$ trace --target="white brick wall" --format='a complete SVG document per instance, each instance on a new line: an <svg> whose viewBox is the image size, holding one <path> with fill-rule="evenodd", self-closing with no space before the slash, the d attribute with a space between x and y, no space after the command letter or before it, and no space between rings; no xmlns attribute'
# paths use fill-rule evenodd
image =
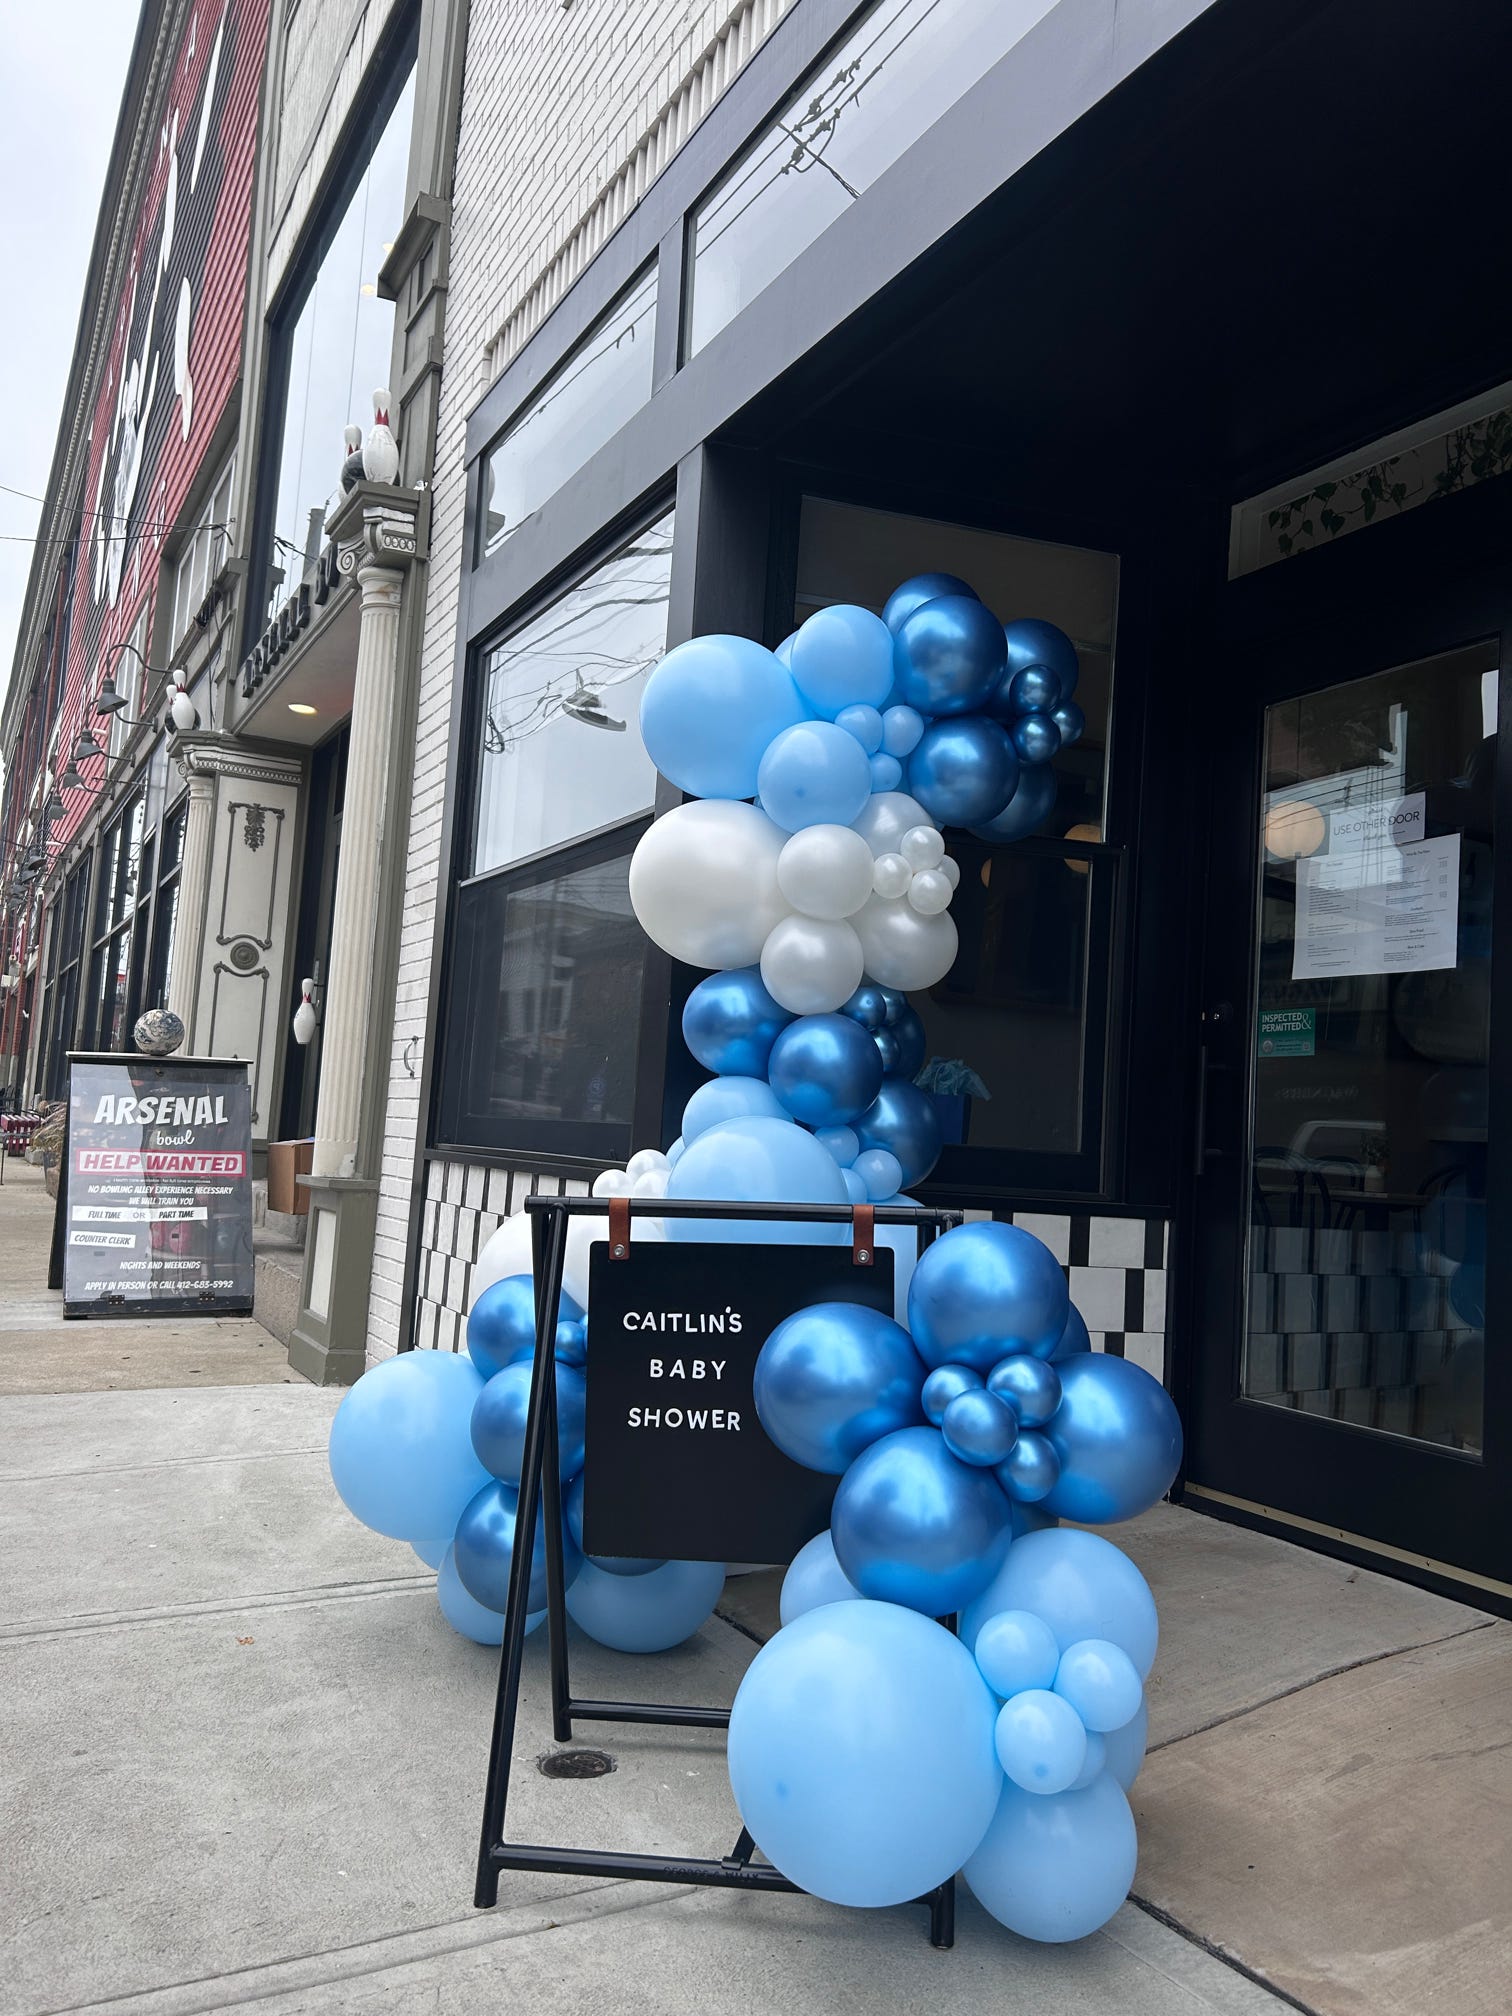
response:
<svg viewBox="0 0 1512 2016"><path fill-rule="evenodd" d="M785 12L792 0L571 0L473 0L452 224L451 270L420 686L415 779L368 1338L370 1360L392 1354L406 1325L401 1299L418 1111L415 1086L401 1062L407 1044L417 1058L425 1032L437 887L442 878L440 833L462 556L464 420L478 398ZM466 1289L467 1247L498 1214L438 1193L434 1165L427 1180L420 1293L421 1343L456 1349ZM439 1206L455 1203L459 1218L442 1222ZM343 0L317 0L339 16Z"/></svg>

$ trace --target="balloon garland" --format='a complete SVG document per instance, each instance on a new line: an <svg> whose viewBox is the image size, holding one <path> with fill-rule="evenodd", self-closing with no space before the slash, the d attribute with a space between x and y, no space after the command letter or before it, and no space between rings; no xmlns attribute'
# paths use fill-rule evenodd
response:
<svg viewBox="0 0 1512 2016"><path fill-rule="evenodd" d="M912 1233L878 1229L895 1254L895 1317L841 1302L800 1310L766 1339L755 1367L755 1405L766 1434L797 1463L838 1477L831 1527L800 1550L782 1584L780 1629L751 1663L731 1711L728 1764L737 1805L761 1851L800 1887L837 1902L871 1907L917 1897L959 1871L988 1911L1027 1937L1073 1939L1103 1924L1127 1894L1137 1850L1126 1794L1144 1754L1144 1690L1158 1639L1153 1598L1134 1565L1101 1537L1056 1525L1128 1519L1163 1496L1180 1464L1180 1423L1161 1385L1125 1360L1094 1353L1057 1261L1020 1227L978 1222L947 1233L915 1265ZM689 1052L713 1076L688 1099L678 1139L598 1176L592 1194L772 1202L906 1204L941 1152L937 1104L919 1085L926 1032L906 993L942 980L958 952L950 902L960 879L943 827L1006 843L1043 825L1056 803L1053 757L1082 733L1075 646L1052 624L999 622L964 581L934 573L902 583L880 614L844 605L819 610L774 652L740 636L699 637L668 652L647 681L640 711L645 749L688 800L654 822L636 847L628 877L636 918L662 950L710 973L691 990L681 1022ZM489 1238L475 1267L466 1356L415 1351L373 1367L346 1397L331 1428L331 1474L349 1509L436 1568L439 1605L454 1630L483 1644L501 1642L536 1344L530 1225L520 1211ZM684 1641L713 1613L724 1566L583 1554L588 1251L607 1221L570 1220L554 1352L567 1609L580 1628L611 1648L650 1653ZM830 1240L832 1227L638 1218L637 1237L737 1242ZM545 1522L537 1522L528 1629L545 1616Z"/></svg>

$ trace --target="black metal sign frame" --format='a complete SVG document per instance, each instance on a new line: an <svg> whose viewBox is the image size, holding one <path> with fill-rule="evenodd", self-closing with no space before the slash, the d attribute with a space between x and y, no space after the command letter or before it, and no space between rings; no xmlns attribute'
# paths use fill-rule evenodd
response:
<svg viewBox="0 0 1512 2016"><path fill-rule="evenodd" d="M799 1888L769 1864L753 1860L757 1846L744 1826L728 1856L716 1859L510 1842L505 1829L526 1628L528 1590L540 1502L558 1505L561 1497L553 1359L570 1217L606 1215L602 1198L529 1196L524 1204L532 1219L533 1269L536 1288L536 1343L494 1719L490 1745L474 1901L479 1909L498 1902L500 1872L504 1869L791 1893ZM912 1227L919 1251L963 1219L959 1211L897 1207L740 1203L649 1198L609 1199L611 1253L628 1249L633 1217L850 1224L857 1265L872 1262L874 1224ZM561 1520L546 1520L547 1623L554 1739L571 1742L576 1720L727 1729L729 1708L576 1698L570 1684ZM953 1877L919 1901L929 1907L931 1943L942 1949L954 1944L955 1891Z"/></svg>

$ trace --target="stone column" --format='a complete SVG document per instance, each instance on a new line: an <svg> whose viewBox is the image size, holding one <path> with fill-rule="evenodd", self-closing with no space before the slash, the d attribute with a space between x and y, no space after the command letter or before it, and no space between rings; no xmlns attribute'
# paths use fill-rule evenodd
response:
<svg viewBox="0 0 1512 2016"><path fill-rule="evenodd" d="M187 1032L187 1049L195 1049L194 1018L212 870L216 773L194 768L195 744L179 748L176 761L188 781L188 798L174 942L169 982L168 1007L182 1018Z"/></svg>

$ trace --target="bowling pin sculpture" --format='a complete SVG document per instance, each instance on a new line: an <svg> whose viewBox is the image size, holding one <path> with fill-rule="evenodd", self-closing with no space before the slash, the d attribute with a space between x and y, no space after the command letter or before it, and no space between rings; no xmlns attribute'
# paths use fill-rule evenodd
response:
<svg viewBox="0 0 1512 2016"><path fill-rule="evenodd" d="M363 435L360 426L351 423L344 430L344 442L346 453L341 472L341 487L344 494L349 494L364 474L363 449Z"/></svg>
<svg viewBox="0 0 1512 2016"><path fill-rule="evenodd" d="M292 1026L294 1038L301 1046L308 1045L316 1031L318 1018L313 999L314 980L306 977L301 983L302 998L294 1014Z"/></svg>
<svg viewBox="0 0 1512 2016"><path fill-rule="evenodd" d="M186 733L197 729L200 724L198 713L182 683L175 683L170 689L168 716L174 733Z"/></svg>
<svg viewBox="0 0 1512 2016"><path fill-rule="evenodd" d="M400 466L398 446L389 425L388 411L390 394L386 388L378 388L373 394L375 419L363 445L362 468L364 476L370 481L391 485L396 482Z"/></svg>

